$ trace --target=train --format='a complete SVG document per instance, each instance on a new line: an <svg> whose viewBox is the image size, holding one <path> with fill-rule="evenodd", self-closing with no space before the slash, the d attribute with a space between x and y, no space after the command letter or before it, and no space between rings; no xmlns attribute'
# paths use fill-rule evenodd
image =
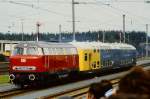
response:
<svg viewBox="0 0 150 99"><path fill-rule="evenodd" d="M113 43L91 42L71 42L67 43L47 42L38 41L40 42L32 41L28 42L24 42L17 44L14 48L12 55L10 57L9 74L10 81L16 85L24 86L25 85L30 85L39 82L39 83L48 82L58 79L75 76L85 74L83 75L94 74L95 72L99 72L102 70L106 70L110 69L121 68L131 66L135 66L136 64L136 48L133 46L128 44L122 43Z"/></svg>

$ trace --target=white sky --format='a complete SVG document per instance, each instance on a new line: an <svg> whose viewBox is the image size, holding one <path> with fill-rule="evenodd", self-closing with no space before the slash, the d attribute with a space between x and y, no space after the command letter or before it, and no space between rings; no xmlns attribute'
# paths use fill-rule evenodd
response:
<svg viewBox="0 0 150 99"><path fill-rule="evenodd" d="M23 19L24 31L25 32L36 32L36 23L39 22L41 23L40 32L59 32L59 24L63 25L62 26L62 31L66 31L71 32L72 30L72 22L71 24L72 16L72 12L71 1L73 0L0 0L0 32L21 32L21 19ZM76 31L103 30L122 30L122 15L125 14L126 16L126 31L133 31L131 30L140 31L145 31L146 29L145 24L150 24L150 3L145 3L145 0L75 0L76 2L80 2L80 4L76 4L75 6L76 26ZM106 4L110 4L109 6ZM149 30L150 32L150 28L149 26Z"/></svg>

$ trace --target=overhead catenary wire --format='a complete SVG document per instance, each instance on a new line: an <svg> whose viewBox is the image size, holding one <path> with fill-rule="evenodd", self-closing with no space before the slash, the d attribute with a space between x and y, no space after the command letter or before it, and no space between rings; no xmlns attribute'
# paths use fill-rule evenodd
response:
<svg viewBox="0 0 150 99"><path fill-rule="evenodd" d="M57 12L53 10L50 10L48 8L44 8L39 6L39 7L35 5L32 4L27 4L27 3L25 3L25 2L28 2L29 0L24 0L19 2L19 0L17 0L19 3L15 3L19 5L22 5L22 6L27 6L27 7L30 7L35 9L40 9L41 11L44 11L47 12L51 14L52 13L59 16L67 17L67 18L71 18L71 15L67 15L68 14L60 13L60 12ZM122 9L115 7L113 5L106 4L103 2L101 3L101 5L106 5L106 7L110 8L110 9L114 9L115 11L113 11L112 10L110 12L114 13L114 15L116 15L121 17L120 15L124 13L129 15L135 16L136 19L139 20L139 17L137 15L132 15L132 13L130 12L129 13L127 11L124 11ZM60 3L59 3L59 1L55 1L53 0L54 1L42 0L42 1L40 1L40 4L41 2L51 2L51 3L61 4L63 2L64 4L70 4L70 1L60 1ZM80 2L80 4L88 4L88 5L91 5L92 4L92 5L95 5L100 7L100 3L97 3L97 2L89 2L88 0L87 2ZM108 22L106 19L107 22L102 22L102 23L100 22L100 24L109 24L107 23ZM81 18L80 22L84 22L84 18ZM90 18L87 17L85 17L87 20L91 20ZM140 17L141 19L149 20L149 19L145 19L146 18ZM119 2L119 0L115 0L116 2ZM97 21L98 19L92 19L92 20L96 20ZM22 5L22 2L24 2L24 3L23 3L24 5ZM127 2L127 0L123 0ZM7 0L7 1L10 1L10 0ZM33 0L30 0L34 2ZM111 0L112 2L113 0ZM19 4L20 2L21 4ZM105 8L106 10L107 8ZM4 1L4 0L1 0ZM95 0L98 1L98 0ZM134 2L133 0L132 1ZM15 4L14 2L13 2ZM78 17L79 18L79 16ZM132 19L134 19L132 18ZM16 2L16 1L15 1ZM119 9L120 9L120 10ZM30 16L29 16L30 17ZM100 19L101 20L101 19ZM113 20L112 20L113 21ZM94 22L94 21L93 22ZM110 22L110 21L109 22Z"/></svg>
<svg viewBox="0 0 150 99"><path fill-rule="evenodd" d="M56 12L45 8L43 8L39 6L37 6L33 4L28 4L20 2L11 1L7 1L10 3L19 5L24 6L30 7L36 9L38 9L44 11L49 12L56 15L60 15L64 17L71 17L71 16L63 14L63 13Z"/></svg>
<svg viewBox="0 0 150 99"><path fill-rule="evenodd" d="M96 4L98 6L97 4L99 4L105 5L110 8L115 10L119 13L124 14L128 15L126 14L138 17L144 19L150 20L150 18L143 16L136 15L128 11L124 10L120 8L115 7L110 4L106 4L100 1L96 0L94 0L98 3Z"/></svg>

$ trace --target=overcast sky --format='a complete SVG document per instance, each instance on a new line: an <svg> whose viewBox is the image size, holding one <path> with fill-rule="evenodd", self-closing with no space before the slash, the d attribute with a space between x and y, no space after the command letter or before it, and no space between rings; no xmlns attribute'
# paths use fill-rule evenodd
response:
<svg viewBox="0 0 150 99"><path fill-rule="evenodd" d="M71 32L72 30L72 12L71 1L73 0L0 0L0 32L21 32L21 22L23 22L23 26L24 32L36 32L36 24L38 21L41 25L40 28L40 32L59 32L59 24L63 25L62 26L62 31L64 32L66 31ZM146 29L145 23L146 24L150 24L150 7L150 3L146 3L146 1L144 0L75 0L75 2L79 2L81 4L77 4L75 5L76 27L76 31L87 31L92 30L90 31L99 30L122 30L122 24L123 20L122 15L125 14L126 16L126 31L133 31L131 30L140 31L145 31ZM150 30L150 25L149 26L149 32Z"/></svg>

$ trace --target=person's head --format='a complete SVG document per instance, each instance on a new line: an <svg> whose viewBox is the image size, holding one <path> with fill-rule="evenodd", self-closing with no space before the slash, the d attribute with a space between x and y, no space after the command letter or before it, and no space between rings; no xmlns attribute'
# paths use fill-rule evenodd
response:
<svg viewBox="0 0 150 99"><path fill-rule="evenodd" d="M150 94L150 80L149 73L142 68L143 67L137 66L135 67L133 67L130 72L121 79L119 83L119 88L118 93L127 93L142 94Z"/></svg>
<svg viewBox="0 0 150 99"><path fill-rule="evenodd" d="M110 81L106 80L103 80L99 83L95 83L91 84L90 88L89 89L89 95L90 99L99 99L100 97L104 97L106 92L111 89L112 89L112 85Z"/></svg>

